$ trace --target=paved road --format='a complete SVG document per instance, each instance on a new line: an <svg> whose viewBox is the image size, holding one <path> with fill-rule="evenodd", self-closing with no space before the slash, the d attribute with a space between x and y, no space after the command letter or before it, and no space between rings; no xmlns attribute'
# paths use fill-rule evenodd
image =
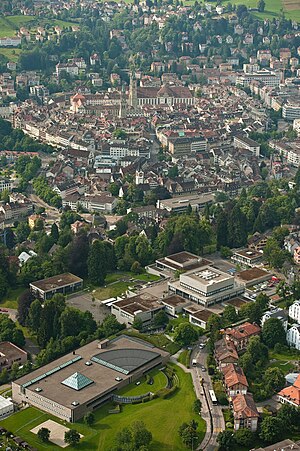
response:
<svg viewBox="0 0 300 451"><path fill-rule="evenodd" d="M201 366L206 367L207 352L205 348L201 350L197 347L192 351L191 360L196 359L198 363L196 367L192 367L192 373L193 381L197 397L199 397L202 403L202 410L201 415L207 423L207 430L204 439L199 448L206 451L214 451L219 448L216 440L219 433L220 432L225 429L225 424L221 406L213 406L209 395L209 390L213 388L211 379L207 371L202 371ZM203 386L200 382L203 377Z"/></svg>

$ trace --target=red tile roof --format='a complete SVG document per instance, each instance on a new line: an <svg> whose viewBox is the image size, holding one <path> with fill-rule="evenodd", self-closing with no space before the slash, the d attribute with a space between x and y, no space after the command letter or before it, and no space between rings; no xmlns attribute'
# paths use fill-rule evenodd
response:
<svg viewBox="0 0 300 451"><path fill-rule="evenodd" d="M258 325L247 322L241 325L240 325L233 329L226 329L225 331L226 335L233 339L240 340L249 337L253 335L257 335L260 333L261 329Z"/></svg>
<svg viewBox="0 0 300 451"><path fill-rule="evenodd" d="M224 375L225 385L229 388L237 384L240 384L246 386L244 387L248 387L248 384L247 379L241 367L233 365L231 362L230 364L223 368L222 367L222 371Z"/></svg>
<svg viewBox="0 0 300 451"><path fill-rule="evenodd" d="M233 398L233 404L234 418L237 419L248 418L259 417L259 413L258 412L252 396L251 394L241 395L243 394L239 394Z"/></svg>
<svg viewBox="0 0 300 451"><path fill-rule="evenodd" d="M297 405L300 406L300 376L299 374L293 386L287 387L281 390L278 394L278 395L283 397Z"/></svg>

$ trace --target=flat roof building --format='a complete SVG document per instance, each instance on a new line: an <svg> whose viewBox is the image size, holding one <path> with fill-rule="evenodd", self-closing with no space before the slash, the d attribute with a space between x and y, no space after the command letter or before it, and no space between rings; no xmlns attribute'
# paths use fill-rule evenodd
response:
<svg viewBox="0 0 300 451"><path fill-rule="evenodd" d="M17 363L21 365L27 361L27 352L20 348L14 344L8 341L5 341L0 343L0 372L4 369L10 370L13 364L13 363Z"/></svg>
<svg viewBox="0 0 300 451"><path fill-rule="evenodd" d="M232 256L231 260L238 264L239 264L244 267L251 267L251 268L262 262L263 254L252 249L243 249L235 251Z"/></svg>
<svg viewBox="0 0 300 451"><path fill-rule="evenodd" d="M235 277L211 266L205 266L194 270L181 274L178 281L173 281L168 283L169 291L206 307L240 295L244 292L244 287L236 282Z"/></svg>
<svg viewBox="0 0 300 451"><path fill-rule="evenodd" d="M0 418L3 418L13 413L14 411L14 407L13 403L10 398L5 398L2 396L0 396Z"/></svg>
<svg viewBox="0 0 300 451"><path fill-rule="evenodd" d="M193 211L198 211L205 208L206 205L211 205L215 198L215 194L211 193L205 193L203 194L192 194L188 195L174 196L173 198L160 200L157 201L157 208L170 212L175 213L183 213L187 210L190 205Z"/></svg>
<svg viewBox="0 0 300 451"><path fill-rule="evenodd" d="M209 265L211 262L199 256L186 251L181 251L183 252L176 253L156 260L156 268L162 271L166 270L171 272L180 271L186 271L194 269L201 266Z"/></svg>
<svg viewBox="0 0 300 451"><path fill-rule="evenodd" d="M80 348L76 352L70 353L48 364L17 380L12 383L12 398L16 404L31 405L69 422L75 422L84 416L86 412L95 410L103 403L112 399L118 394L118 390L139 378L151 369L165 364L169 357L168 353L155 347L151 344L130 336L122 335L114 339L100 342L96 340Z"/></svg>
<svg viewBox="0 0 300 451"><path fill-rule="evenodd" d="M271 279L272 278L272 274L260 268L255 267L250 269L239 272L236 276L239 282L245 286L245 287L249 287L257 284L265 282Z"/></svg>
<svg viewBox="0 0 300 451"><path fill-rule="evenodd" d="M80 278L70 273L65 273L30 283L30 289L33 294L44 300L51 298L55 293L67 294L75 291L83 287L83 279Z"/></svg>
<svg viewBox="0 0 300 451"><path fill-rule="evenodd" d="M143 292L135 296L129 297L116 302L112 303L111 308L111 312L116 318L120 323L124 323L127 326L132 326L133 322L137 319L141 320L144 326L148 326L153 319L156 313L164 308L164 306L158 302L157 298L145 292Z"/></svg>

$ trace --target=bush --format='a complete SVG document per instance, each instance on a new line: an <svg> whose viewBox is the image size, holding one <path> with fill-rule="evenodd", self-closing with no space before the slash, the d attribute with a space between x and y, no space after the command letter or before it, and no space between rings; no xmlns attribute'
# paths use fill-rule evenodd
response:
<svg viewBox="0 0 300 451"><path fill-rule="evenodd" d="M210 375L214 375L215 371L215 366L210 365L209 367L208 365L208 374Z"/></svg>
<svg viewBox="0 0 300 451"><path fill-rule="evenodd" d="M142 403L145 403L150 401L150 396L147 396L142 399Z"/></svg>

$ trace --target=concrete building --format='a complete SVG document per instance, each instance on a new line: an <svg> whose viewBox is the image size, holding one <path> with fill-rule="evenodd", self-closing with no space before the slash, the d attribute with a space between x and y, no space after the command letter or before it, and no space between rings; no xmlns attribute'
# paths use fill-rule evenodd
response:
<svg viewBox="0 0 300 451"><path fill-rule="evenodd" d="M246 136L240 135L236 135L238 136L234 136L234 140L233 145L235 146L233 147L246 149L253 153L258 157L259 157L260 153L260 144L257 142L251 139Z"/></svg>
<svg viewBox="0 0 300 451"><path fill-rule="evenodd" d="M183 251L178 253L170 255L160 259L157 259L155 263L156 268L161 272L165 272L163 271L174 273L177 271L181 272L191 270L202 266L209 265L211 262L189 252Z"/></svg>
<svg viewBox="0 0 300 451"><path fill-rule="evenodd" d="M38 281L30 283L30 289L32 293L43 300L50 299L54 294L59 293L64 295L75 291L83 287L83 279L80 278L70 273L66 273L48 278Z"/></svg>
<svg viewBox="0 0 300 451"><path fill-rule="evenodd" d="M176 295L172 295L167 297L160 300L161 304L165 307L165 311L169 316L176 317L185 310L188 305L190 305L189 301L181 297Z"/></svg>
<svg viewBox="0 0 300 451"><path fill-rule="evenodd" d="M257 284L265 282L271 279L272 278L272 274L260 268L255 267L250 269L239 272L236 276L238 281L245 287L250 287Z"/></svg>
<svg viewBox="0 0 300 451"><path fill-rule="evenodd" d="M235 251L234 250L233 256L232 254L231 260L240 265L244 267L249 267L251 268L261 263L262 262L263 254L254 250L248 249L243 249Z"/></svg>
<svg viewBox="0 0 300 451"><path fill-rule="evenodd" d="M14 407L13 403L9 398L5 398L2 396L0 396L0 419L1 419L13 413L14 411Z"/></svg>
<svg viewBox="0 0 300 451"><path fill-rule="evenodd" d="M114 339L100 342L96 340L48 364L17 380L12 383L12 397L14 402L20 405L31 405L71 423L77 421L89 411L95 410L102 404L115 398L118 394L118 390L133 382L141 377L150 370L165 365L169 358L169 354L142 340L122 335Z"/></svg>
<svg viewBox="0 0 300 451"><path fill-rule="evenodd" d="M293 121L300 118L300 103L293 103L290 101L283 105L282 112L282 117L288 121Z"/></svg>
<svg viewBox="0 0 300 451"><path fill-rule="evenodd" d="M158 302L157 298L147 293L141 293L141 294L123 299L119 301L112 303L111 308L111 312L116 318L120 323L124 323L128 327L132 326L135 320L141 320L144 327L149 326L155 315L156 314L165 307Z"/></svg>
<svg viewBox="0 0 300 451"><path fill-rule="evenodd" d="M20 348L14 344L8 341L5 341L0 343L0 372L4 369L10 370L12 366L14 363L18 363L18 365L21 365L27 361L27 352Z"/></svg>
<svg viewBox="0 0 300 451"><path fill-rule="evenodd" d="M263 448L262 447L249 450L251 451L299 451L300 449L300 441L295 442L289 439L287 439L268 446L267 446Z"/></svg>
<svg viewBox="0 0 300 451"><path fill-rule="evenodd" d="M169 291L206 307L240 295L244 292L244 287L236 282L235 277L210 266L205 266L200 268L181 274L178 281L173 281L168 283Z"/></svg>
<svg viewBox="0 0 300 451"><path fill-rule="evenodd" d="M206 205L210 205L214 202L215 195L211 193L204 194L199 194L187 195L175 196L170 199L157 200L157 208L164 210L166 210L171 213L184 213L190 206L193 211L199 211L205 208Z"/></svg>
<svg viewBox="0 0 300 451"><path fill-rule="evenodd" d="M195 312L189 312L189 308L188 306L185 310L189 315L189 321L191 324L202 328L202 329L206 329L208 320L209 318L212 314L212 312L206 309L202 309Z"/></svg>
<svg viewBox="0 0 300 451"><path fill-rule="evenodd" d="M262 69L262 70L256 72L250 73L246 73L236 78L236 85L240 85L245 87L249 86L252 81L258 81L267 86L272 87L278 87L280 84L282 76L281 73L282 72L270 71L266 69Z"/></svg>

